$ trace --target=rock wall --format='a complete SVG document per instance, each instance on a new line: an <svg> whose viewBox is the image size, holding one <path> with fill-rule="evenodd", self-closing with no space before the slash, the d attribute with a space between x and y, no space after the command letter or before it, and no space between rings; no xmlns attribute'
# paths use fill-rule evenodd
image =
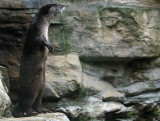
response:
<svg viewBox="0 0 160 121"><path fill-rule="evenodd" d="M115 3L111 3L100 1L102 2L86 2L75 2L77 4L67 3L73 7L69 7L67 11L62 15L62 20L59 22L56 21L56 24L64 24L59 26L60 32L65 34L63 35L66 39L60 38L62 35L60 34L58 40L65 41L65 42L59 44L65 47L67 46L67 48L62 48L62 52L65 49L71 52L77 52L82 60L91 61L129 61L129 59L150 58L158 57L159 53L158 49L160 44L158 36L160 31L156 28L159 28L159 10L155 8L141 7L138 6L132 7L122 4ZM50 29L54 28L54 22ZM52 33L50 36L57 35ZM52 38L56 41L57 39Z"/></svg>
<svg viewBox="0 0 160 121"><path fill-rule="evenodd" d="M68 115L73 118L77 118L81 115L88 117L96 116L101 117L111 113L122 114L128 112L142 112L158 110L160 95L160 58L159 60L160 52L160 41L159 37L160 31L160 2L156 0L90 0L85 1L81 0L65 0L61 1L54 1L66 5L66 11L59 17L53 21L49 29L49 36L50 42L55 46L55 50L52 54L51 52L47 62L46 77L47 80L46 87L43 98L46 101L53 101L58 100L59 104L46 103L45 106L55 111L55 107L59 107L56 110L65 112ZM0 5L0 30L2 31L0 34L0 65L4 66L8 69L11 87L11 99L15 101L18 88L19 66L21 54L27 31L29 24L31 21L38 8L47 3L53 3L53 0L42 1L44 0L19 0L15 1L1 0Z"/></svg>

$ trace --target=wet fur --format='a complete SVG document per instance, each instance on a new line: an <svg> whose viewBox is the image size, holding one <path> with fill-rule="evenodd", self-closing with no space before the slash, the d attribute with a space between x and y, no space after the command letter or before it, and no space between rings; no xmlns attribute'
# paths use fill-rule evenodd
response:
<svg viewBox="0 0 160 121"><path fill-rule="evenodd" d="M53 49L52 45L48 42L48 28L50 24L50 21L60 12L59 10L65 6L53 4L49 4L42 7L35 16L32 21L29 28L27 38L25 44L24 43L23 54L21 59L20 72L20 83L19 100L17 104L15 106L12 113L15 117L33 116L38 114L39 113L45 113L50 112L49 110L40 108L42 101L42 96L45 85L45 65L47 58L48 54L48 50L52 51ZM32 109L38 113L34 113L30 110Z"/></svg>

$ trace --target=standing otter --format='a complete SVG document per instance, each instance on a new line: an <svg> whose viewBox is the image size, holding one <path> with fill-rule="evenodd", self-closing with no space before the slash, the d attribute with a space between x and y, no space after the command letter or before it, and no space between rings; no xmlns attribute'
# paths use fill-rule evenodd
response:
<svg viewBox="0 0 160 121"><path fill-rule="evenodd" d="M63 12L62 11L65 9L64 5L53 4L49 4L42 7L35 16L32 21L29 28L27 37L26 41L24 45L22 59L21 57L20 74L20 87L19 100L17 104L15 106L13 110L13 116L18 117L31 116L36 115L39 113L45 113L50 112L50 111L46 109L40 108L42 100L42 96L45 85L45 65L48 53L48 48L50 52L51 51L53 50L53 46L48 42L48 28L52 19L58 14ZM30 110L32 109L38 113L34 113Z"/></svg>

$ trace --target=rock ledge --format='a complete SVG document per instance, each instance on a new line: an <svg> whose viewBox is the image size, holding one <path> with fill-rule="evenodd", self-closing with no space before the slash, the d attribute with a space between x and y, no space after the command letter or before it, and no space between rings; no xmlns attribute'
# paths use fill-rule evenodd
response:
<svg viewBox="0 0 160 121"><path fill-rule="evenodd" d="M37 116L33 117L29 117L17 118L8 118L0 119L0 121L70 121L66 115L62 113L49 113L45 114L41 114Z"/></svg>

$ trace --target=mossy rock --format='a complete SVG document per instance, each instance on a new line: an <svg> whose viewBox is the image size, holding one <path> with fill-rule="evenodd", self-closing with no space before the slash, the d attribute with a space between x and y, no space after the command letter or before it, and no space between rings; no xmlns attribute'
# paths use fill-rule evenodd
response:
<svg viewBox="0 0 160 121"><path fill-rule="evenodd" d="M6 92L8 93L9 91L10 86L9 79L7 71L8 70L4 67L0 66L0 75L2 79L2 82Z"/></svg>

